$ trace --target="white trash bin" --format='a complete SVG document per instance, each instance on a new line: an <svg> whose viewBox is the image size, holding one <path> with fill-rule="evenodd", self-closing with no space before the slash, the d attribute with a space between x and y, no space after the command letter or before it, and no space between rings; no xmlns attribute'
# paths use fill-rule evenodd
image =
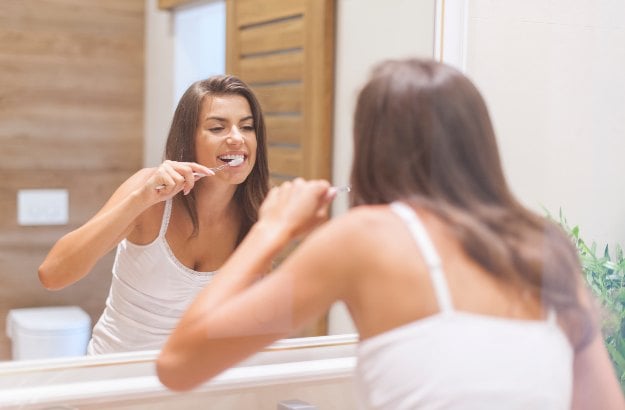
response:
<svg viewBox="0 0 625 410"><path fill-rule="evenodd" d="M44 307L13 309L9 311L6 322L6 329L7 335L12 341L12 359L17 360L39 359L60 357L79 356L86 354L87 344L91 335L91 321L89 316L82 308L75 306L61 306L57 307Z"/></svg>

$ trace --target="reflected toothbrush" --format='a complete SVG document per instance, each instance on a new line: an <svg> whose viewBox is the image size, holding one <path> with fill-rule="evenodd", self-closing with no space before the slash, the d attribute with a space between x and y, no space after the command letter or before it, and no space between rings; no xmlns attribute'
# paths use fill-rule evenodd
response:
<svg viewBox="0 0 625 410"><path fill-rule="evenodd" d="M332 186L328 189L327 194L328 198L343 192L348 193L352 190L350 185L344 185L342 186Z"/></svg>
<svg viewBox="0 0 625 410"><path fill-rule="evenodd" d="M209 169L215 173L229 167L233 167L243 164L244 159L239 157L232 160L231 161L216 167ZM194 172L193 175L196 181L201 178L207 176L207 174ZM156 190L158 191L165 188L166 186L164 183L155 187Z"/></svg>
<svg viewBox="0 0 625 410"><path fill-rule="evenodd" d="M338 193L344 192L348 193L351 192L351 186L349 185L346 185L342 186L334 186L330 188L332 190Z"/></svg>

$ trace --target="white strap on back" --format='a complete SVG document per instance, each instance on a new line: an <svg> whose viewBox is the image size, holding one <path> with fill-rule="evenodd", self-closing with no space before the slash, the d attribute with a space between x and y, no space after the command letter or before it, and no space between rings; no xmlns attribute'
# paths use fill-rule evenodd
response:
<svg viewBox="0 0 625 410"><path fill-rule="evenodd" d="M392 202L390 207L406 224L417 244L427 266L433 285L434 290L441 312L446 313L454 310L445 276L442 267L442 262L423 224L413 209L401 202Z"/></svg>
<svg viewBox="0 0 625 410"><path fill-rule="evenodd" d="M553 307L551 307L548 309L547 318L548 319L546 319L549 324L552 324L557 325L557 313Z"/></svg>
<svg viewBox="0 0 625 410"><path fill-rule="evenodd" d="M161 227L159 233L159 237L164 237L165 233L166 233L170 217L172 205L172 199L170 198L165 201L165 208L163 213Z"/></svg>

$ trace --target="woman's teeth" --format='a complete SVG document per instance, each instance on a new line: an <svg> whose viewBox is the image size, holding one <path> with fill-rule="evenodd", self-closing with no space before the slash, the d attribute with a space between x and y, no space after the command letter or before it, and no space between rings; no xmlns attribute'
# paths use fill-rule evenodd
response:
<svg viewBox="0 0 625 410"><path fill-rule="evenodd" d="M226 155L218 157L220 160L229 163L230 166L237 166L243 163L244 159L244 155Z"/></svg>

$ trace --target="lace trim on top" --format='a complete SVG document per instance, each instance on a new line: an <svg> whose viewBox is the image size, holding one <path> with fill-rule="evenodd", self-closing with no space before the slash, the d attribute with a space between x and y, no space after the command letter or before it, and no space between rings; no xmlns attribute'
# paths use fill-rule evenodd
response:
<svg viewBox="0 0 625 410"><path fill-rule="evenodd" d="M183 271L191 275L202 276L211 276L217 273L215 271L197 271L192 269L188 267L178 260L178 259L174 254L168 243L165 235L166 233L170 218L172 206L172 199L168 199L165 204L165 208L162 220L161 229L160 227L159 237L171 261L178 267Z"/></svg>

